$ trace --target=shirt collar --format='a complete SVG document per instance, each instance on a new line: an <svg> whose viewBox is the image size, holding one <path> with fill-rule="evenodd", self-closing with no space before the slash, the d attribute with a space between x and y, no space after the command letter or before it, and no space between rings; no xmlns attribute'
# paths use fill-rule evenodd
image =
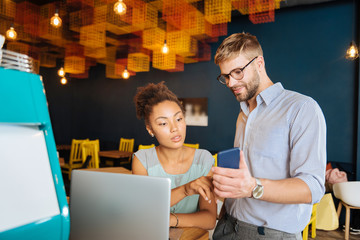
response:
<svg viewBox="0 0 360 240"><path fill-rule="evenodd" d="M259 105L263 102L267 105L268 105L277 97L282 93L284 89L281 83L279 82L269 87L264 90L256 97L257 103ZM249 111L246 101L241 101L240 104L241 109L247 116Z"/></svg>
<svg viewBox="0 0 360 240"><path fill-rule="evenodd" d="M277 97L282 93L284 89L281 83L279 82L269 87L264 90L259 94L262 99L265 103L267 105L268 105Z"/></svg>

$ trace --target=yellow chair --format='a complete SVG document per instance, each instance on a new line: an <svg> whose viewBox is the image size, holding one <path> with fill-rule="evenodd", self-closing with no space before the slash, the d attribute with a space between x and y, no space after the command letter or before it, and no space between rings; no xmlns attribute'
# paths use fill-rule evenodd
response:
<svg viewBox="0 0 360 240"><path fill-rule="evenodd" d="M322 198L318 204L317 209L317 224L316 228L319 229L323 230L330 231L338 229L339 225L339 221L334 203L332 194L330 193L326 193Z"/></svg>
<svg viewBox="0 0 360 240"><path fill-rule="evenodd" d="M132 139L120 138L119 151L132 152L134 151L134 139ZM130 158L125 158L125 161L122 160L124 159L118 159L120 160L119 164L127 164L131 162L132 156L128 157ZM106 160L105 161L105 165L108 166L114 166L114 161Z"/></svg>
<svg viewBox="0 0 360 240"><path fill-rule="evenodd" d="M119 151L133 152L134 150L134 139L130 139L122 138L121 137L119 147ZM127 161L120 162L120 164L124 164L129 163L131 162L132 156L130 156Z"/></svg>
<svg viewBox="0 0 360 240"><path fill-rule="evenodd" d="M303 231L302 235L303 239L303 240L307 240L308 238L309 225L311 225L311 238L315 238L316 236L316 223L317 211L317 207L318 203L317 203L313 205L311 217L309 222Z"/></svg>
<svg viewBox="0 0 360 240"><path fill-rule="evenodd" d="M69 181L70 179L71 181L71 171L74 169L81 168L83 164L82 151L82 144L87 141L89 140L87 139L82 140L72 139L72 142L70 152L69 163L67 163L61 164L61 168L62 172L68 174Z"/></svg>
<svg viewBox="0 0 360 240"><path fill-rule="evenodd" d="M156 146L154 145L156 144L152 144L150 145L140 145L138 146L138 150L144 149L148 149Z"/></svg>
<svg viewBox="0 0 360 240"><path fill-rule="evenodd" d="M97 139L98 140L87 141L82 144L82 150L83 164L85 164L87 168L99 168L99 154L98 156L99 150L99 140ZM90 159L88 158L89 156L90 158Z"/></svg>
<svg viewBox="0 0 360 240"><path fill-rule="evenodd" d="M194 144L184 143L183 145L185 146L194 148L199 149L199 143Z"/></svg>
<svg viewBox="0 0 360 240"><path fill-rule="evenodd" d="M214 160L215 158L214 166L217 167L217 153L213 155Z"/></svg>

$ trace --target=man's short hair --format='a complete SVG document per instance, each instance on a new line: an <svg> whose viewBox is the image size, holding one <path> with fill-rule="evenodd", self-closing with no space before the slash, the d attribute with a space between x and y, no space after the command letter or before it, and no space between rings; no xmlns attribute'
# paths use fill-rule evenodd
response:
<svg viewBox="0 0 360 240"><path fill-rule="evenodd" d="M214 62L218 65L223 62L234 58L242 54L246 56L249 60L257 56L262 56L263 52L261 46L256 37L248 33L235 33L225 39L218 48L214 58Z"/></svg>

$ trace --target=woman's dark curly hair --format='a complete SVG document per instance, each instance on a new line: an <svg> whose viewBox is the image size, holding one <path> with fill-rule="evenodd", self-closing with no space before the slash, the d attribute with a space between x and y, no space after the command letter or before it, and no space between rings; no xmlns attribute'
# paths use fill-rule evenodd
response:
<svg viewBox="0 0 360 240"><path fill-rule="evenodd" d="M174 102L178 104L184 114L184 109L182 105L176 95L171 91L168 88L163 81L157 84L151 83L145 86L137 88L137 92L134 98L134 102L136 107L136 114L138 119L144 119L147 126L149 123L149 117L152 112L153 106L154 106L166 100Z"/></svg>

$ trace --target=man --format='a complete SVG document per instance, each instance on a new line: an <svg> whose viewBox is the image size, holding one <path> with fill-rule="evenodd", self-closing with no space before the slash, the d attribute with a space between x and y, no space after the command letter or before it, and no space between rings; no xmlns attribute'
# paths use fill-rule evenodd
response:
<svg viewBox="0 0 360 240"><path fill-rule="evenodd" d="M215 63L220 66L221 74L217 79L229 88L240 103L241 110L237 118L234 146L241 148L239 169L229 169L217 167L213 167L213 177L214 191L218 197L226 198L224 202L226 213L219 222L214 232L213 239L301 239L301 232L309 221L313 204L319 202L325 191L324 183L325 179L326 153L326 126L323 114L319 106L312 98L284 89L281 83L274 84L267 75L262 49L256 37L245 33L238 33L230 36L224 40L217 50L215 57Z"/></svg>

